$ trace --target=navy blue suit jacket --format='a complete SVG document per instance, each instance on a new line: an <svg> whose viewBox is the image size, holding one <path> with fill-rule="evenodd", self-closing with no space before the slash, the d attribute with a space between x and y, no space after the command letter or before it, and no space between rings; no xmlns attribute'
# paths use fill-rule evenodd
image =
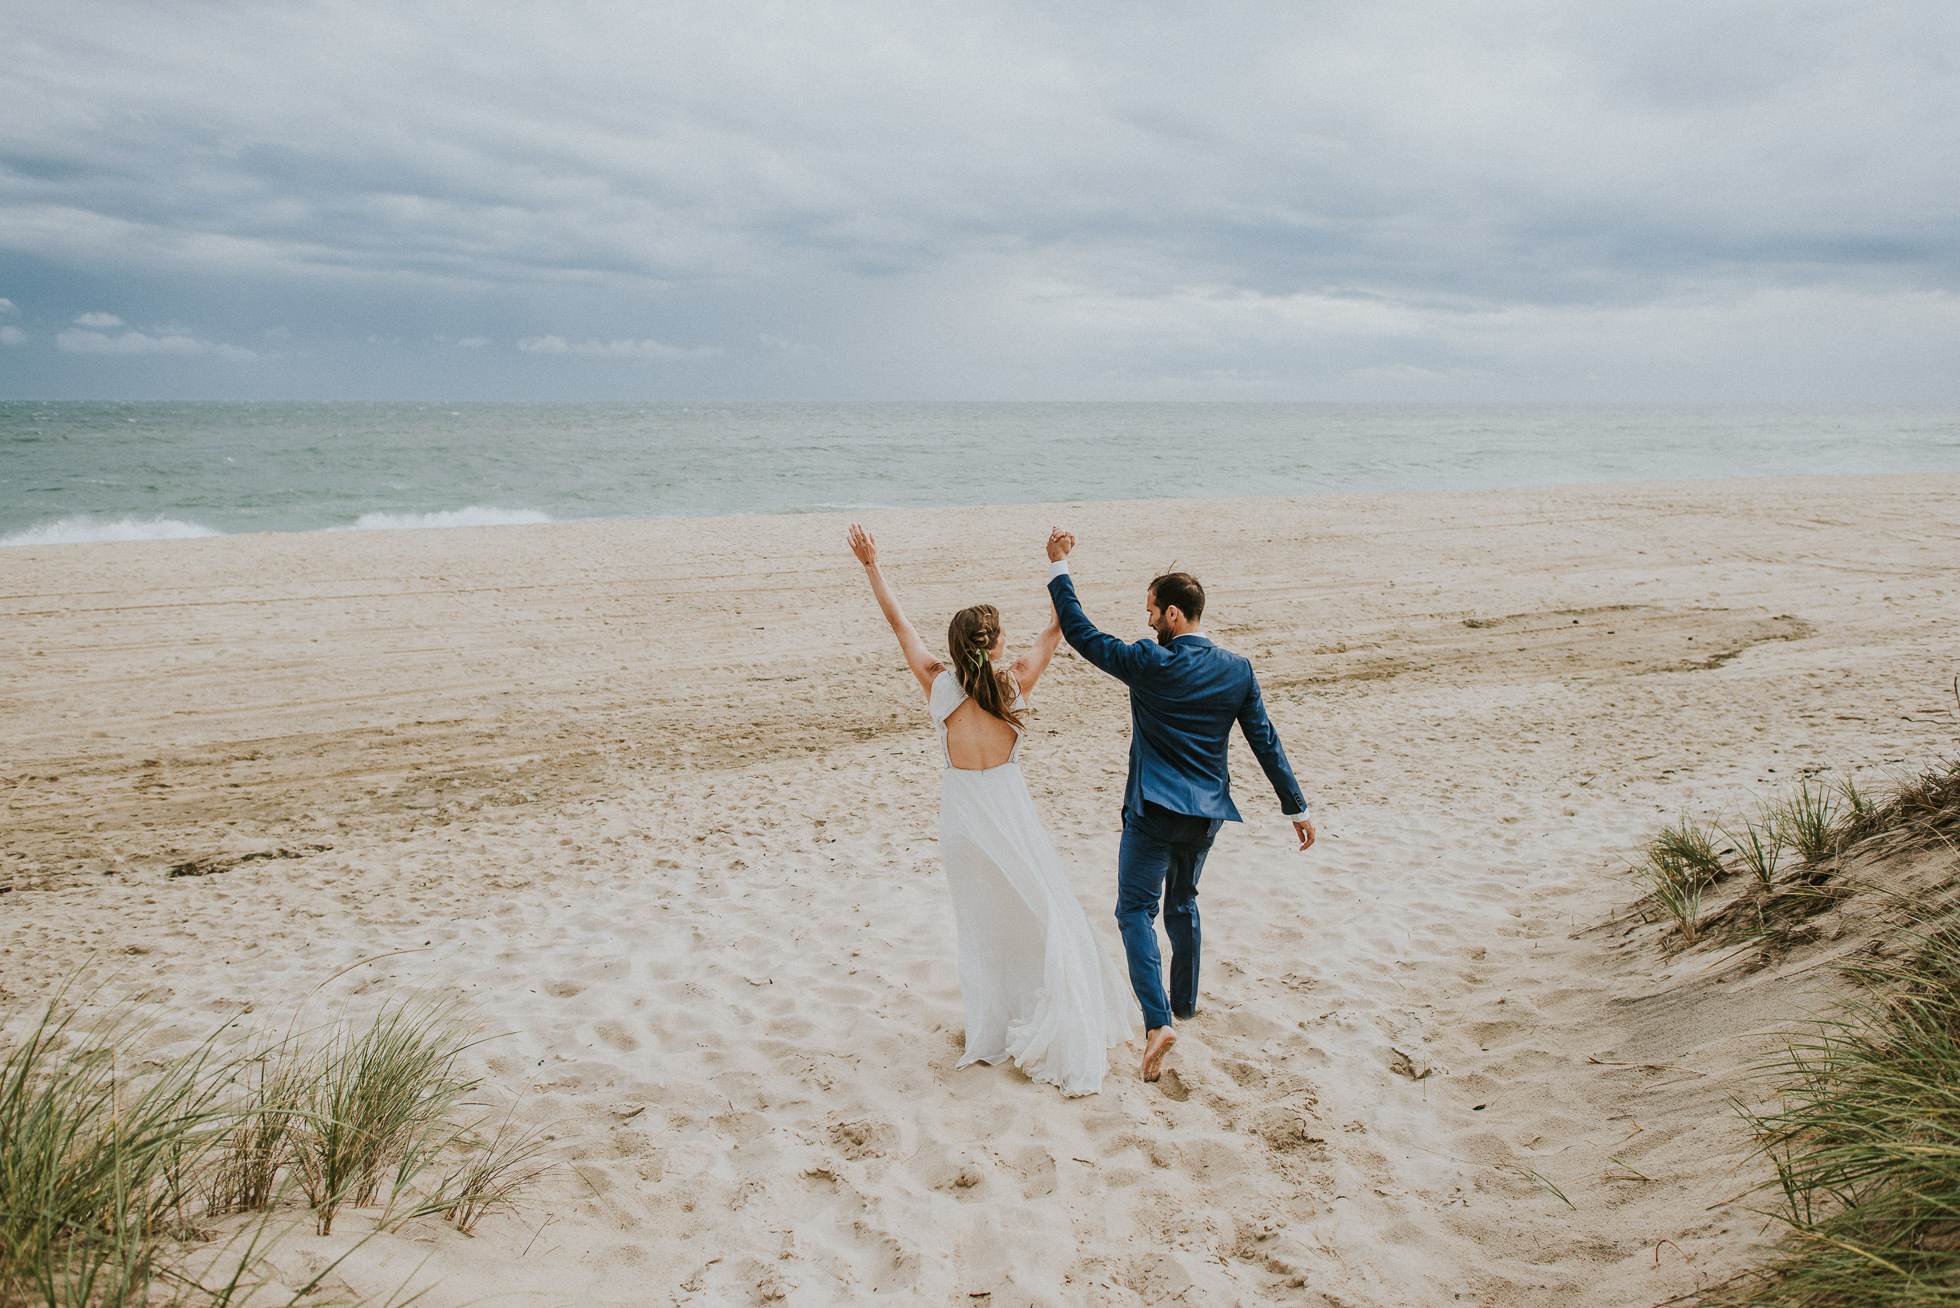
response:
<svg viewBox="0 0 1960 1308"><path fill-rule="evenodd" d="M1229 791L1228 746L1231 727L1237 723L1271 783L1286 814L1304 814L1305 801L1266 710L1250 661L1198 635L1179 636L1167 647L1152 639L1127 644L1095 627L1082 608L1069 574L1053 577L1048 585L1065 639L1090 663L1129 686L1133 725L1129 773L1124 799L1125 810L1141 814L1144 800L1185 815L1241 821Z"/></svg>

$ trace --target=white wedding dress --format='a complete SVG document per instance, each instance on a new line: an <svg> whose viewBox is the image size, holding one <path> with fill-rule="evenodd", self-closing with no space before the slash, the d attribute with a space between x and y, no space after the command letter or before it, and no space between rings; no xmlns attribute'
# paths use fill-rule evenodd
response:
<svg viewBox="0 0 1960 1308"><path fill-rule="evenodd" d="M965 1051L959 1066L1012 1059L1030 1078L1056 1085L1068 1096L1097 1093L1108 1069L1108 1048L1126 1041L1137 1028L1137 1009L1124 980L1096 939L1033 804L1018 763L1019 735L1006 763L983 770L954 768L946 746L946 718L968 699L953 673L945 670L934 680L929 699L943 758L940 841L957 932L959 976L966 1024Z"/></svg>

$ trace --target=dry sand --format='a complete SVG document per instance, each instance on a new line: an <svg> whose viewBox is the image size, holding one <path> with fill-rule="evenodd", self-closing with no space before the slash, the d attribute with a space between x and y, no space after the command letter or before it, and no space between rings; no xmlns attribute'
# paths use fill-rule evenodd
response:
<svg viewBox="0 0 1960 1308"><path fill-rule="evenodd" d="M76 971L153 1002L159 1047L183 1044L228 1017L275 1027L340 968L307 1010L322 1017L412 992L467 996L494 1039L472 1057L524 1120L549 1124L564 1163L523 1211L490 1217L471 1240L425 1222L363 1244L342 1272L362 1292L441 1280L427 1303L1535 1304L1651 1304L1744 1267L1765 1227L1748 1192L1764 1175L1726 1098L1772 1027L1818 1003L1825 973L1666 953L1659 928L1628 918L1623 861L1661 820L1773 789L1809 765L1911 762L1952 746L1960 475L892 512L870 515L897 591L930 636L957 605L993 599L1023 637L1045 618L1041 542L1051 521L1077 530L1076 572L1091 613L1116 632L1141 632L1141 582L1173 560L1207 580L1212 635L1252 658L1323 835L1310 855L1293 853L1255 763L1236 756L1246 826L1226 828L1207 866L1204 1006L1154 1087L1119 1063L1100 1095L1071 1101L1006 1069L955 1070L961 1016L939 870L929 721L830 515L254 537L0 550L0 792L0 986L19 1005ZM1128 717L1120 687L1065 657L1043 685L1025 771L1101 939L1119 949L1109 910ZM289 1280L347 1247L364 1227L357 1214L330 1240L295 1234L276 1257Z"/></svg>

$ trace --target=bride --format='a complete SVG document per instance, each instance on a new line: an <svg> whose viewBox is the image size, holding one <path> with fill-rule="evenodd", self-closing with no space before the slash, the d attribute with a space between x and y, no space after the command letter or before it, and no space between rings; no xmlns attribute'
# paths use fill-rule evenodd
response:
<svg viewBox="0 0 1960 1308"><path fill-rule="evenodd" d="M1065 1095L1095 1094L1108 1070L1108 1049L1131 1038L1137 1015L1127 987L1092 932L1033 804L1017 762L1027 708L1025 698L1051 660L1062 634L1053 617L1032 648L1004 671L996 665L1005 650L998 611L992 605L975 605L954 615L947 633L951 667L932 656L903 612L878 566L876 541L855 523L847 536L910 667L928 697L942 756L940 843L953 908L966 1035L961 1067L1011 1059L1033 1079L1057 1085Z"/></svg>

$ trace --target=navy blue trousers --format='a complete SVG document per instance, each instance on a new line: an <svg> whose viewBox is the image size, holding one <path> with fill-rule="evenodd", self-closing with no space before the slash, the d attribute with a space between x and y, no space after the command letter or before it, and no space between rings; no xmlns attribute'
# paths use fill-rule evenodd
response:
<svg viewBox="0 0 1960 1308"><path fill-rule="evenodd" d="M1196 1012L1201 945L1197 892L1204 861L1223 821L1175 813L1146 800L1142 814L1126 809L1119 855L1117 918L1124 942L1131 984L1143 1011L1146 1029L1170 1025L1173 1017L1188 1017ZM1155 925L1160 903L1172 952L1168 995L1164 982Z"/></svg>

